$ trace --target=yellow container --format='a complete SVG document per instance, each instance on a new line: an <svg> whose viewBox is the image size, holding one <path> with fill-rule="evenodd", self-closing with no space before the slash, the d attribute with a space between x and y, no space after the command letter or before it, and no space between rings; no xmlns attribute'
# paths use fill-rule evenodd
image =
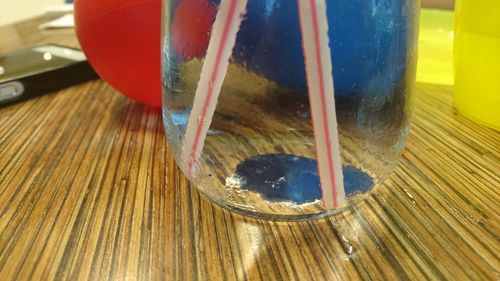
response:
<svg viewBox="0 0 500 281"><path fill-rule="evenodd" d="M455 50L454 54L455 76L455 105L460 112L471 119L500 131L500 0L458 0L456 4L455 17Z"/></svg>

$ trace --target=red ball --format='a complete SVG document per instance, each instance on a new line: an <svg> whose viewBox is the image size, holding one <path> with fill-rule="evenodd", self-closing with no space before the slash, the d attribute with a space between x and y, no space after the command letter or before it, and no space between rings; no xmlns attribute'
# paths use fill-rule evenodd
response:
<svg viewBox="0 0 500 281"><path fill-rule="evenodd" d="M208 0L184 0L179 3L176 9L172 25L172 35L173 49L181 58L186 60L205 55L209 43L211 28L214 21L217 10L217 7Z"/></svg>
<svg viewBox="0 0 500 281"><path fill-rule="evenodd" d="M161 38L161 0L76 0L75 5L75 16L76 32L82 48L91 64L100 77L127 96L139 102L161 108Z"/></svg>

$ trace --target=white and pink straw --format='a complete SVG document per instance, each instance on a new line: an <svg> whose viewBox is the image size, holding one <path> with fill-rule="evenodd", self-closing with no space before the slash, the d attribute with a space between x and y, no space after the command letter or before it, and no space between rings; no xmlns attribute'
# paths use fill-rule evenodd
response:
<svg viewBox="0 0 500 281"><path fill-rule="evenodd" d="M323 197L323 206L327 209L332 209L343 205L345 197L335 105L331 55L329 46L328 23L325 0L297 0L298 6L310 102L316 147L316 154ZM248 0L221 0L216 18L212 30L211 37L194 100L182 150L183 167L189 177L193 176L215 111L217 102L229 63L230 57L236 41L236 37L243 18Z"/></svg>
<svg viewBox="0 0 500 281"><path fill-rule="evenodd" d="M236 37L241 23L246 10L247 0L221 0L218 12L212 28L211 36L194 99L193 106L187 128L182 151L183 166L189 177L193 175L197 162L201 154L208 130L211 124L222 85L226 75L230 57L236 41Z"/></svg>
<svg viewBox="0 0 500 281"><path fill-rule="evenodd" d="M332 72L332 64L328 33L328 24L325 0L297 0L302 37L310 104L316 145L316 154L323 196L323 204L326 209L334 208L342 205L345 197L337 123L334 95L334 84Z"/></svg>

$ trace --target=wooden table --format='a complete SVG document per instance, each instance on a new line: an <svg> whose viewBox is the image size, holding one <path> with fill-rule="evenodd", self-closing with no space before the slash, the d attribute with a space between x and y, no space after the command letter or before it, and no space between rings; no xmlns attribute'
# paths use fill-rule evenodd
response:
<svg viewBox="0 0 500 281"><path fill-rule="evenodd" d="M476 124L459 115L452 106L452 87L421 84L417 86L414 123L407 147L398 168L379 190L357 206L338 216L318 221L295 223L259 221L233 214L213 205L190 186L177 169L165 141L160 111L130 101L101 81L95 81L0 109L0 280L320 280L424 280L499 280L500 196L500 133ZM43 17L0 28L0 52L43 42L50 42L78 46L72 30L40 31L35 27L47 18Z"/></svg>

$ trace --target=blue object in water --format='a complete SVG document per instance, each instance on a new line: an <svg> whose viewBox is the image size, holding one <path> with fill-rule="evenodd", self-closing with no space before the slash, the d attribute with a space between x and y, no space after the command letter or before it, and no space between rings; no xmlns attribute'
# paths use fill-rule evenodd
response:
<svg viewBox="0 0 500 281"><path fill-rule="evenodd" d="M413 24L414 10L413 1L390 0L367 1L363 0L327 0L327 11L329 22L329 34L334 76L336 95L348 97L355 95L380 95L392 92L404 77L409 58L410 36L415 36ZM233 55L234 60L262 76L279 84L301 92L306 92L307 88L297 4L294 0L253 0L248 2L246 18L241 25Z"/></svg>
<svg viewBox="0 0 500 281"><path fill-rule="evenodd" d="M243 184L242 188L259 193L267 200L280 202L285 201L289 201L299 204L313 202L322 198L322 193L319 178L317 171L317 163L314 159L285 154L269 154L265 155L260 155L247 159L236 167L236 175L242 179ZM344 184L346 196L350 196L356 193L364 193L370 190L373 184L373 180L365 173L351 166L343 166Z"/></svg>

